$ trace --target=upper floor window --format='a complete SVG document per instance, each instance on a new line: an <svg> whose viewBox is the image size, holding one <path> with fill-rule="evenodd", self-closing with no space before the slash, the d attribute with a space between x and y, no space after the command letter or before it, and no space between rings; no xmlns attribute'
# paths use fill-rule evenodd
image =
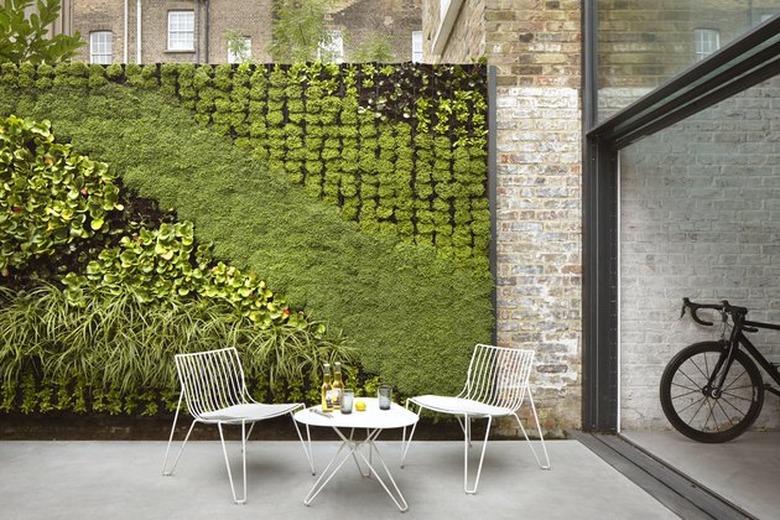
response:
<svg viewBox="0 0 780 520"><path fill-rule="evenodd" d="M227 42L227 61L231 64L239 64L248 61L251 57L251 38L246 36L237 36L239 37L229 38Z"/></svg>
<svg viewBox="0 0 780 520"><path fill-rule="evenodd" d="M113 33L110 31L96 31L90 33L89 43L90 55L90 63L97 64L111 64L113 61Z"/></svg>
<svg viewBox="0 0 780 520"><path fill-rule="evenodd" d="M331 30L329 33L329 41L321 44L318 50L318 57L320 61L329 62L342 63L344 60L344 54L343 35L341 30Z"/></svg>
<svg viewBox="0 0 780 520"><path fill-rule="evenodd" d="M720 31L713 29L705 29L702 28L694 30L694 43L696 60L699 61L705 58L716 51L720 48Z"/></svg>
<svg viewBox="0 0 780 520"><path fill-rule="evenodd" d="M195 45L194 32L195 28L193 11L168 11L168 50L173 51L194 51Z"/></svg>
<svg viewBox="0 0 780 520"><path fill-rule="evenodd" d="M423 57L423 35L422 31L412 31L412 62L418 63L422 61Z"/></svg>

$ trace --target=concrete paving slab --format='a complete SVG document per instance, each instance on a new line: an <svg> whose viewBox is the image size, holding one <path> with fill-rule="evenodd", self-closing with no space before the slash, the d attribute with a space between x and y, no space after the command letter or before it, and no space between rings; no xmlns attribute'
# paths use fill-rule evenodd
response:
<svg viewBox="0 0 780 520"><path fill-rule="evenodd" d="M527 518L556 519L665 519L677 517L577 441L548 442L553 470L539 471L525 442L492 442L488 448L478 495L468 496L463 493L462 442L418 442L412 445L405 470L398 469L400 442L379 442L378 444L411 508L402 515L375 480L361 478L350 461L308 508L301 502L313 482L299 443L283 441L259 441L248 443L249 495L247 505L233 505L220 445L212 441L190 442L174 477L161 477L160 472L165 442L58 442L0 441L0 516L4 519L224 519L262 518L321 520L403 519L492 520ZM315 442L313 451L320 470L337 449L337 442ZM240 474L240 442L229 442L235 477ZM476 442L471 454L475 463L478 454Z"/></svg>
<svg viewBox="0 0 780 520"><path fill-rule="evenodd" d="M780 432L748 432L730 442L719 444L706 444L694 442L676 432L622 432L623 436L671 466L758 518L769 520L780 518L780 501L778 484L780 480Z"/></svg>

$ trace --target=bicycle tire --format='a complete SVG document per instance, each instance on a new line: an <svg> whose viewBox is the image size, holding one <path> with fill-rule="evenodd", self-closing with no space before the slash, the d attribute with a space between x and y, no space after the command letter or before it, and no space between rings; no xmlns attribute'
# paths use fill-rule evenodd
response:
<svg viewBox="0 0 780 520"><path fill-rule="evenodd" d="M739 436L753 424L760 414L764 400L764 388L762 376L754 361L743 351L737 351L731 370L738 364L742 365L752 385L752 398L749 408L744 417L739 422L724 430L714 432L701 430L691 426L679 414L675 407L673 400L672 391L674 378L681 366L687 361L697 355L707 353L721 353L724 347L720 342L710 341L697 343L688 346L675 355L667 365L663 373L660 384L660 395L663 412L671 424L678 432L695 441L705 443L720 443L729 441ZM705 397L705 402L709 403L710 396L709 400Z"/></svg>

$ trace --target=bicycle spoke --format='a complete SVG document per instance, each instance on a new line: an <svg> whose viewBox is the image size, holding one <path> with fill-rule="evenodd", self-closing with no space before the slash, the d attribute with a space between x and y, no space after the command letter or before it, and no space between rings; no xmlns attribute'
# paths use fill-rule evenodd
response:
<svg viewBox="0 0 780 520"><path fill-rule="evenodd" d="M687 386L672 382L671 385L676 386L683 388L687 390L692 390L690 391L698 392L702 390L699 388L692 388Z"/></svg>
<svg viewBox="0 0 780 520"><path fill-rule="evenodd" d="M704 396L698 400L694 401L686 406L682 409L678 411L677 412L678 416L684 412L686 410L690 408L696 404L702 401L707 397L705 396Z"/></svg>
<svg viewBox="0 0 780 520"><path fill-rule="evenodd" d="M726 412L722 405L720 404L720 400L716 400L716 403L723 413L733 428L734 424L734 422L732 421L730 417Z"/></svg>
<svg viewBox="0 0 780 520"><path fill-rule="evenodd" d="M749 402L753 402L753 400L745 397L741 396L728 392L722 392L722 395L727 395L734 398L745 401Z"/></svg>
<svg viewBox="0 0 780 520"><path fill-rule="evenodd" d="M724 391L727 390L737 382L741 377L747 373L747 369L743 369L743 372L738 375L740 376L738 376L732 380L730 384L724 388L723 389Z"/></svg>
<svg viewBox="0 0 780 520"><path fill-rule="evenodd" d="M671 397L672 401L673 400L692 394L697 394L701 392L700 390L691 390L693 391L686 392L682 394L675 396Z"/></svg>
<svg viewBox="0 0 780 520"><path fill-rule="evenodd" d="M744 412L736 407L729 401L723 397L722 396L720 400L721 400L730 406L744 417L746 414L746 412Z"/></svg>
<svg viewBox="0 0 780 520"><path fill-rule="evenodd" d="M707 357L708 352L704 352L704 356L705 368L707 374L711 373L709 371Z"/></svg>
<svg viewBox="0 0 780 520"><path fill-rule="evenodd" d="M695 418L696 417L708 398L706 396L702 398L701 403L694 414L691 416L690 420L691 424Z"/></svg>
<svg viewBox="0 0 780 520"><path fill-rule="evenodd" d="M698 386L696 382L687 375L688 374L684 372L681 367L678 369L678 373L682 374L685 377L695 386Z"/></svg>
<svg viewBox="0 0 780 520"><path fill-rule="evenodd" d="M706 430L710 417L712 417L716 428L719 432L718 424L717 426L717 421L714 416L714 413L712 405L710 402L709 397L706 402L707 402L708 408L710 409L710 413L708 414L704 424L704 428L706 432Z"/></svg>
<svg viewBox="0 0 780 520"><path fill-rule="evenodd" d="M738 387L730 387L723 390L720 392L724 392L728 390L736 390L749 388L753 388L753 385L751 384L747 385L746 385Z"/></svg>
<svg viewBox="0 0 780 520"><path fill-rule="evenodd" d="M717 432L720 432L719 424L717 418L715 414L715 408L711 402L708 402L708 406L709 406L711 411L710 412L712 416Z"/></svg>
<svg viewBox="0 0 780 520"><path fill-rule="evenodd" d="M694 360L693 358L689 358L689 360L696 368L702 375L706 381L709 381L709 376L706 374L704 372Z"/></svg>

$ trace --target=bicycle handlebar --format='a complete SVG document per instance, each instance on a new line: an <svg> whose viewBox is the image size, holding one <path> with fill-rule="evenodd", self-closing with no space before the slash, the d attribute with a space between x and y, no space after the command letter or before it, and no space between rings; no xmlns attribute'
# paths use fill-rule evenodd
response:
<svg viewBox="0 0 780 520"><path fill-rule="evenodd" d="M692 302L689 298L685 297L683 300L683 304L681 312L681 318L684 316L686 309L690 309L691 317L696 323L705 326L713 326L713 323L700 318L697 313L699 309L709 309L716 310L722 313L734 315L744 316L748 313L748 308L731 305L727 300L723 300L720 304L704 304Z"/></svg>

